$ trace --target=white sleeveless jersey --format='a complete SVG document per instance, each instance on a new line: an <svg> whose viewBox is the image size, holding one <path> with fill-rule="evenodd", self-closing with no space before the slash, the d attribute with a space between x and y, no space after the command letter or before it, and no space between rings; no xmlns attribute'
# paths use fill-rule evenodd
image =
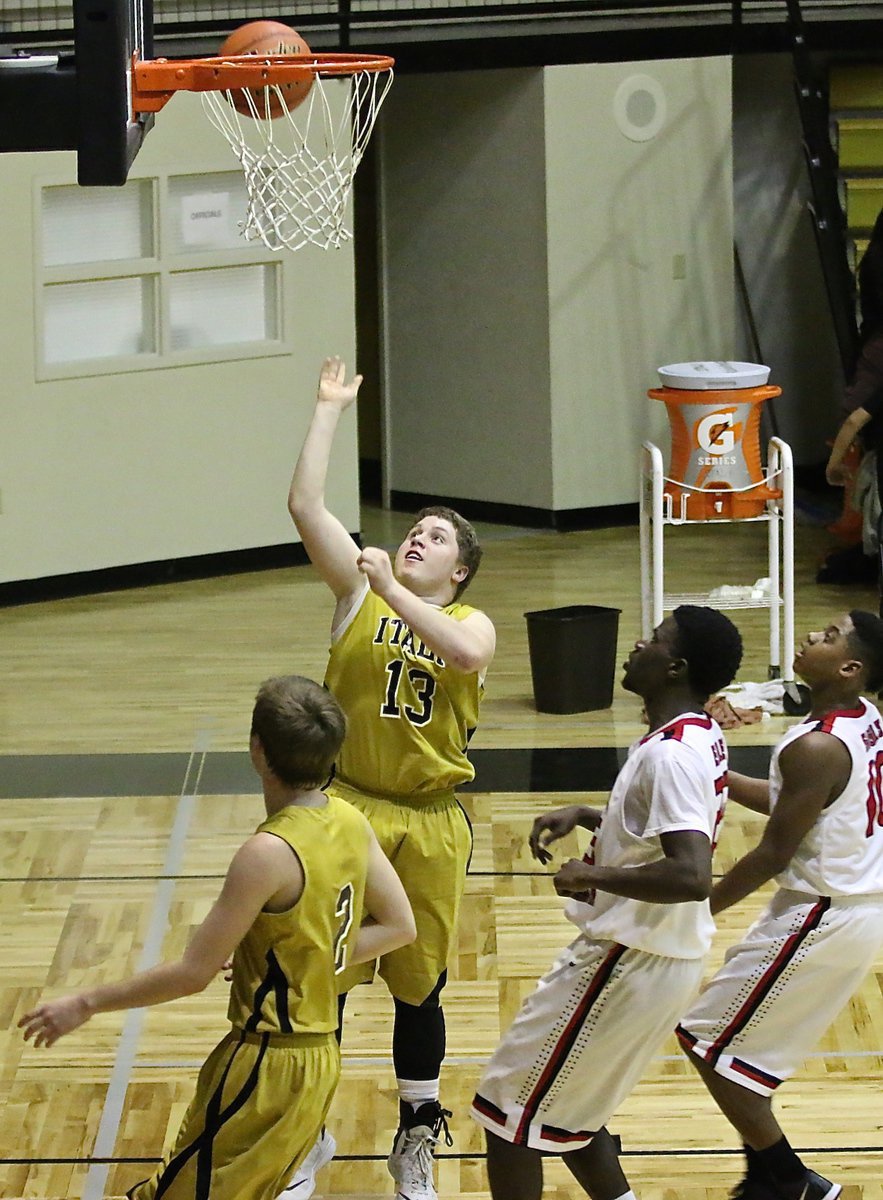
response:
<svg viewBox="0 0 883 1200"><path fill-rule="evenodd" d="M685 713L633 744L613 787L604 815L584 861L602 866L636 867L664 858L660 836L675 831L698 831L707 836L713 848L726 802L727 750L719 724L704 713ZM607 940L666 957L690 959L703 957L707 952L715 929L708 900L666 904L637 901L596 890L584 901L569 900L565 914L591 938Z"/></svg>
<svg viewBox="0 0 883 1200"><path fill-rule="evenodd" d="M877 708L863 697L856 708L832 712L822 719L806 719L790 729L773 753L770 769L770 807L772 811L781 792L782 782L779 760L782 750L800 736L818 731L834 735L847 747L853 768L841 794L825 808L800 844L788 867L775 879L780 887L819 896L843 896L883 894L883 721Z"/></svg>

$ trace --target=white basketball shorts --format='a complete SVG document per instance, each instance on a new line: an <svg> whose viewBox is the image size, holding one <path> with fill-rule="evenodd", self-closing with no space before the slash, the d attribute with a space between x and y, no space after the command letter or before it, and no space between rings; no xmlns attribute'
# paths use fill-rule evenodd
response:
<svg viewBox="0 0 883 1200"><path fill-rule="evenodd" d="M882 896L840 898L818 897L781 889L740 943L727 952L723 965L682 1021L677 1033L683 1045L727 1078L760 1095L768 1096L796 1070L858 987L883 945L883 900Z"/></svg>
<svg viewBox="0 0 883 1200"><path fill-rule="evenodd" d="M524 1005L487 1065L470 1112L479 1124L509 1142L560 1155L587 1145L637 1083L647 1064L697 994L703 971L703 959L669 959L606 941L593 941L582 935L562 953Z"/></svg>

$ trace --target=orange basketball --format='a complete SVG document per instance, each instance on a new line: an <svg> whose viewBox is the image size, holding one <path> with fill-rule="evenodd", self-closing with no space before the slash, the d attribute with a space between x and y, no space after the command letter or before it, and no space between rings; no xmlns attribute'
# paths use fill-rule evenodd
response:
<svg viewBox="0 0 883 1200"><path fill-rule="evenodd" d="M281 23L267 20L259 20L245 24L232 32L220 48L219 57L246 55L265 56L287 54L310 54L310 48L300 34L292 28ZM245 116L254 116L247 93L251 96L258 115L276 118L300 105L309 93L314 78L311 74L301 79L272 86L267 90L260 88L234 90L228 93L228 98L235 109Z"/></svg>

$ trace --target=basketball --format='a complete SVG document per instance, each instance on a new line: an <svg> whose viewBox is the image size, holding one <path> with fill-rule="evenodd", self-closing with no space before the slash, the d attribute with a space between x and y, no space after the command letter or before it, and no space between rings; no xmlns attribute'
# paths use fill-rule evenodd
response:
<svg viewBox="0 0 883 1200"><path fill-rule="evenodd" d="M279 22L262 20L247 23L232 32L220 48L219 57L247 55L265 56L285 54L310 54L310 48L300 34L292 28ZM231 90L227 95L230 102L239 113L248 116L267 116L274 119L295 108L305 100L312 86L313 76L307 74L304 78L272 86L269 90L261 88Z"/></svg>

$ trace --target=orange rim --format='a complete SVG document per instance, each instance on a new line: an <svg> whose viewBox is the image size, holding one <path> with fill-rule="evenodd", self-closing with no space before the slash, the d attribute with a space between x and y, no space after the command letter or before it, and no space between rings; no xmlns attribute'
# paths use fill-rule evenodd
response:
<svg viewBox="0 0 883 1200"><path fill-rule="evenodd" d="M161 59L134 62L132 107L135 113L158 112L178 90L201 92L259 88L299 81L311 76L343 77L361 72L379 72L392 69L395 59L381 55L345 53L310 54L261 55L250 54L237 56L171 60Z"/></svg>

